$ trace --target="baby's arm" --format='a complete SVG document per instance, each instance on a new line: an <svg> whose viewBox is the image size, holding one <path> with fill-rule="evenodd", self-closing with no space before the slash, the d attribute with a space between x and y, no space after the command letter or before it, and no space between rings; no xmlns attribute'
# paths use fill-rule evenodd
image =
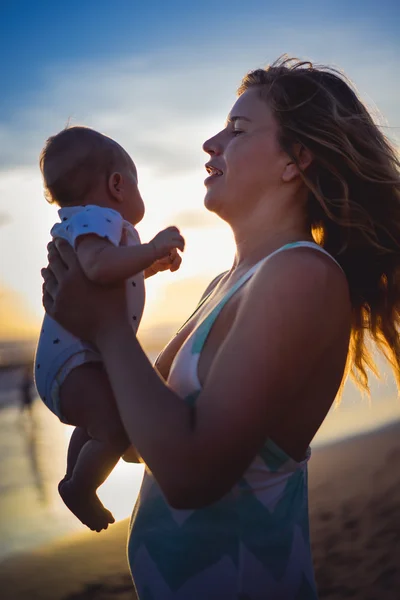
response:
<svg viewBox="0 0 400 600"><path fill-rule="evenodd" d="M184 242L177 228L170 227L155 236L155 238L148 243L131 246L115 246L105 239L93 234L78 237L76 248L78 259L87 277L92 281L103 284L107 284L126 279L133 276L149 267L157 260L168 254L174 248L178 248L183 251Z"/></svg>
<svg viewBox="0 0 400 600"><path fill-rule="evenodd" d="M156 260L154 248L149 244L143 244L132 246L122 246L116 247L110 242L93 234L79 237L78 237L76 250L78 258L83 270L88 278L92 281L103 284L107 284L126 279L135 275L145 269Z"/></svg>

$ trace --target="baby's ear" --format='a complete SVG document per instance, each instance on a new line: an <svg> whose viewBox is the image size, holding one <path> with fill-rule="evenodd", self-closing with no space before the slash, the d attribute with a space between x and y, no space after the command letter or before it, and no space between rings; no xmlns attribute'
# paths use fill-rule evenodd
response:
<svg viewBox="0 0 400 600"><path fill-rule="evenodd" d="M119 172L114 172L109 176L108 183L108 188L110 193L115 200L119 202L123 202L124 180L122 174Z"/></svg>

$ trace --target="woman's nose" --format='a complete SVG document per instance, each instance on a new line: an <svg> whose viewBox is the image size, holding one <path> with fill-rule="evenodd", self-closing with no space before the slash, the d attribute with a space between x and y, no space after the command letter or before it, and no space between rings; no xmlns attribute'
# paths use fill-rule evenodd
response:
<svg viewBox="0 0 400 600"><path fill-rule="evenodd" d="M216 155L221 154L222 150L222 145L219 136L219 134L216 134L216 135L212 137L205 141L202 147L204 151L205 152L211 155Z"/></svg>

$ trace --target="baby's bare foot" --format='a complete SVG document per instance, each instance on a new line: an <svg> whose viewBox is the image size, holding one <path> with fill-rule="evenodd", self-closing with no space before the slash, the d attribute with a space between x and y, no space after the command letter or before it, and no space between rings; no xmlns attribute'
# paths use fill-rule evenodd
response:
<svg viewBox="0 0 400 600"><path fill-rule="evenodd" d="M68 508L80 521L94 531L100 532L102 530L108 528L108 525L115 522L113 515L103 505L95 492L85 492L70 480L63 479L59 484L58 489L61 497Z"/></svg>

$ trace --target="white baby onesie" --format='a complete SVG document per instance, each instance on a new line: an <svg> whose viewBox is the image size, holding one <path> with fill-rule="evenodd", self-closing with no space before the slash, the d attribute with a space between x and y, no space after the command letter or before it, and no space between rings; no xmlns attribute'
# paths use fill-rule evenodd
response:
<svg viewBox="0 0 400 600"><path fill-rule="evenodd" d="M77 338L62 328L59 324L46 314L44 319L36 353L34 370L36 387L41 398L51 411L58 416L62 422L66 422L60 410L59 390L67 375L76 367L89 362L101 362L101 357L92 345ZM116 246L125 245L131 246L141 244L139 235L135 228L116 211L94 205L64 207L58 211L60 222L55 224L50 232L53 238L59 237L65 239L75 248L77 238L83 235L94 234L109 241ZM126 281L127 304L129 321L136 333L143 313L145 298L144 273L142 272Z"/></svg>

